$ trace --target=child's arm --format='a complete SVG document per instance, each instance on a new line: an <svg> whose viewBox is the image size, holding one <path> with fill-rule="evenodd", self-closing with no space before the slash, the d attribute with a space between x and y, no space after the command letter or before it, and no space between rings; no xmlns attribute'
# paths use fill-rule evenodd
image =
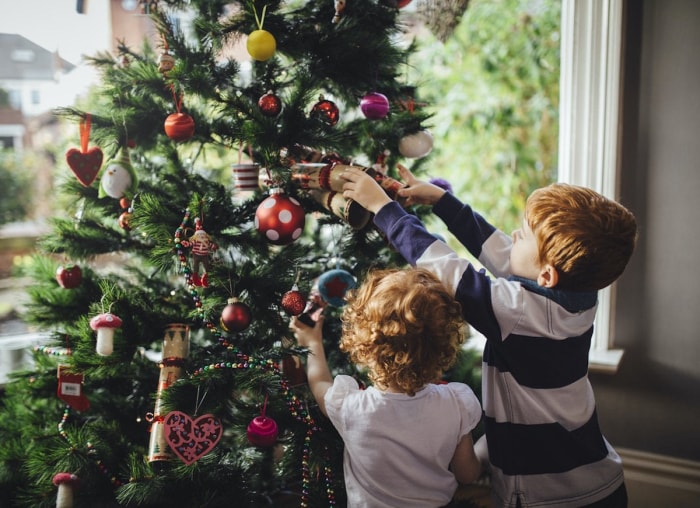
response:
<svg viewBox="0 0 700 508"><path fill-rule="evenodd" d="M322 335L323 317L321 315L313 328L304 324L295 317L291 320L290 327L295 333L295 337L299 345L309 349L309 354L307 357L307 375L309 386L314 397L317 402L322 413L327 416L324 398L325 394L329 390L333 383L333 379L328 366L322 341Z"/></svg>
<svg viewBox="0 0 700 508"><path fill-rule="evenodd" d="M462 484L469 484L477 480L481 474L481 464L475 453L473 440L471 434L467 434L462 438L458 444L450 464L450 468L458 482Z"/></svg>
<svg viewBox="0 0 700 508"><path fill-rule="evenodd" d="M398 196L406 199L406 204L411 205L415 204L420 205L433 205L439 201L445 193L446 190L436 185L421 180L415 177L412 172L402 165L398 163L399 174L406 186L398 190Z"/></svg>

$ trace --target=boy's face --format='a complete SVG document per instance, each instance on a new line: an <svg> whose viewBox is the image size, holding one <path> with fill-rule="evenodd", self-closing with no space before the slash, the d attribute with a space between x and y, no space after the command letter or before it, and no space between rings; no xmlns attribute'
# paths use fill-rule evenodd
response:
<svg viewBox="0 0 700 508"><path fill-rule="evenodd" d="M533 280L537 280L541 272L538 248L535 236L530 227L525 217L522 223L522 227L512 232L513 245L510 254L510 266L512 274L521 277Z"/></svg>

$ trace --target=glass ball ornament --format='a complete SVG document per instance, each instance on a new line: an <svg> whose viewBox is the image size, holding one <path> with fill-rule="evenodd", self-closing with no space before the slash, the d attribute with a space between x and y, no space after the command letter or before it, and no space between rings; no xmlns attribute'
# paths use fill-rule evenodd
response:
<svg viewBox="0 0 700 508"><path fill-rule="evenodd" d="M320 97L320 100L313 107L311 111L311 117L316 119L331 127L336 125L339 120L339 109L334 102Z"/></svg>
<svg viewBox="0 0 700 508"><path fill-rule="evenodd" d="M388 99L385 95L377 92L372 92L367 94L361 99L360 108L365 117L372 120L376 120L385 118L389 112L390 106Z"/></svg>
<svg viewBox="0 0 700 508"><path fill-rule="evenodd" d="M426 130L422 130L415 133L403 137L399 142L398 150L404 157L417 159L425 156L429 154L433 147L433 138L431 133Z"/></svg>
<svg viewBox="0 0 700 508"><path fill-rule="evenodd" d="M258 102L258 106L261 111L265 116L272 117L277 116L281 111L282 103L279 97L269 90L268 92L259 98Z"/></svg>
<svg viewBox="0 0 700 508"><path fill-rule="evenodd" d="M295 284L292 288L284 294L281 300L281 306L285 312L292 316L298 316L304 311L306 304L306 297L299 290L297 285Z"/></svg>
<svg viewBox="0 0 700 508"><path fill-rule="evenodd" d="M275 421L269 417L260 415L262 416L256 416L249 424L247 428L247 437L250 443L258 447L270 447L276 443L278 436L278 427Z"/></svg>
<svg viewBox="0 0 700 508"><path fill-rule="evenodd" d="M243 303L236 297L227 299L227 304L223 310L220 319L220 324L222 329L227 332L240 332L246 329L252 321L252 314L250 309L247 304Z"/></svg>
<svg viewBox="0 0 700 508"><path fill-rule="evenodd" d="M167 136L171 139L177 142L184 141L190 139L194 133L195 127L193 118L189 115L185 113L173 113L167 117L164 123L164 129Z"/></svg>
<svg viewBox="0 0 700 508"><path fill-rule="evenodd" d="M264 235L270 243L277 245L287 245L299 238L303 232L305 224L305 211L297 200L285 194L282 189L275 188L270 191L270 196L261 202L256 211L254 223L256 230Z"/></svg>
<svg viewBox="0 0 700 508"><path fill-rule="evenodd" d="M345 297L347 292L356 286L356 280L350 273L342 269L333 269L322 274L318 279L318 290L322 299L329 304L338 307L345 305Z"/></svg>
<svg viewBox="0 0 700 508"><path fill-rule="evenodd" d="M265 61L272 57L276 50L276 41L273 35L268 30L258 29L249 34L246 44L247 51L252 58L258 61Z"/></svg>

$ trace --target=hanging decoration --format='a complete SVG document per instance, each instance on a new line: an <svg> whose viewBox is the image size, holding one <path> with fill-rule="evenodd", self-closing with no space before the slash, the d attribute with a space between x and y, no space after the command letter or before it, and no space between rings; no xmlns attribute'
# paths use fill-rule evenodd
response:
<svg viewBox="0 0 700 508"><path fill-rule="evenodd" d="M77 265L68 265L64 266L62 265L57 268L55 275L57 282L62 288L69 289L73 289L79 286L82 281L82 269Z"/></svg>
<svg viewBox="0 0 700 508"><path fill-rule="evenodd" d="M268 398L267 394L261 411L261 415L255 417L249 424L247 428L247 437L250 443L258 447L269 447L273 445L277 442L278 434L278 427L276 422L271 418L265 415Z"/></svg>
<svg viewBox="0 0 700 508"><path fill-rule="evenodd" d="M220 327L227 332L232 332L237 333L246 329L252 323L252 314L249 306L235 297L232 297L227 300L227 304L223 310L220 319Z"/></svg>
<svg viewBox="0 0 700 508"><path fill-rule="evenodd" d="M267 7L267 5L263 7L261 18L259 18L257 12L253 6L253 11L258 29L249 34L246 44L247 51L253 59L260 61L265 61L272 57L276 50L276 41L273 35L268 31L263 29L263 25Z"/></svg>
<svg viewBox="0 0 700 508"><path fill-rule="evenodd" d="M254 223L257 230L266 237L269 242L276 245L288 245L300 237L304 229L305 223L305 211L299 202L294 198L285 194L282 188L271 188L269 197L262 201L256 211Z"/></svg>
<svg viewBox="0 0 700 508"><path fill-rule="evenodd" d="M66 159L67 163L81 184L86 187L90 186L97 176L101 167L103 160L103 153L99 147L93 147L88 149L89 138L92 118L90 114L86 114L84 118L79 125L81 149L71 148L66 153Z"/></svg>
<svg viewBox="0 0 700 508"><path fill-rule="evenodd" d="M209 283L208 279L208 275L210 256L218 247L211 239L211 238L202 227L202 219L198 217L194 219L195 225L195 230L191 237L182 241L181 245L186 248L191 248L190 254L193 262L191 274L191 281L194 286L208 287ZM200 266L204 270L200 277Z"/></svg>
<svg viewBox="0 0 700 508"><path fill-rule="evenodd" d="M163 430L167 444L177 457L187 465L190 465L211 451L219 442L223 434L221 420L210 414L206 414L194 419L180 411L170 411L163 420Z"/></svg>
<svg viewBox="0 0 700 508"><path fill-rule="evenodd" d="M336 268L323 273L318 279L318 289L321 296L325 302L336 307L344 306L346 302L345 299L346 293L351 289L356 287L356 280L350 273L342 269Z"/></svg>
<svg viewBox="0 0 700 508"><path fill-rule="evenodd" d="M274 117L278 115L281 111L282 107L282 103L280 98L275 94L271 91L269 91L260 97L258 101L258 106L262 113L266 116L270 117Z"/></svg>
<svg viewBox="0 0 700 508"><path fill-rule="evenodd" d="M400 139L398 147L399 151L404 157L417 159L426 156L432 151L433 145L433 138L431 133L427 130L421 130L415 133L407 135Z"/></svg>
<svg viewBox="0 0 700 508"><path fill-rule="evenodd" d="M56 474L52 479L52 483L59 488L58 489L56 499L56 508L74 508L74 490L80 486L80 480L78 476L72 473L64 472Z"/></svg>
<svg viewBox="0 0 700 508"><path fill-rule="evenodd" d="M169 51L169 46L165 34L160 34L163 42L163 50L159 57L158 62L158 71L164 75L164 77L167 77L168 72L174 68L176 62L174 57Z"/></svg>
<svg viewBox="0 0 700 508"><path fill-rule="evenodd" d="M378 120L386 117L390 109L390 105L388 99L385 95L378 92L370 92L361 99L360 108L366 118L372 120Z"/></svg>
<svg viewBox="0 0 700 508"><path fill-rule="evenodd" d="M74 409L81 412L86 411L90 406L90 402L83 392L83 385L84 375L80 373L70 372L68 365L59 365L57 371L58 382L57 393L58 398L63 401L69 406Z"/></svg>
<svg viewBox="0 0 700 508"><path fill-rule="evenodd" d="M310 116L331 127L336 125L339 120L339 109L336 104L332 101L325 99L323 95L319 95L319 101L313 106Z"/></svg>
<svg viewBox="0 0 700 508"><path fill-rule="evenodd" d="M185 141L189 139L193 136L195 129L195 124L193 119L189 114L181 112L183 97L181 93L178 98L173 85L171 88L177 112L169 115L164 122L164 129L167 136L171 139L177 142Z"/></svg>
<svg viewBox="0 0 700 508"><path fill-rule="evenodd" d="M167 439L162 412L162 396L165 390L183 376L185 360L189 357L190 340L189 333L189 326L181 323L172 323L165 328L163 341L162 358L160 365L160 372L155 403L154 413L146 416L151 423L148 457L149 462L167 461L173 458Z"/></svg>
<svg viewBox="0 0 700 508"><path fill-rule="evenodd" d="M299 289L298 284L294 283L293 287L283 295L281 302L281 306L285 312L292 316L297 316L303 312L306 304L306 299L303 293Z"/></svg>
<svg viewBox="0 0 700 508"><path fill-rule="evenodd" d="M101 356L108 356L112 354L113 350L113 341L115 330L121 327L122 323L122 319L116 315L109 312L95 315L90 321L90 327L97 332L96 349L97 354Z"/></svg>
<svg viewBox="0 0 700 508"><path fill-rule="evenodd" d="M100 180L100 188L98 194L101 198L107 196L117 199L127 196L134 196L137 185L137 177L130 160L128 149L123 147L119 158L110 163L103 171Z"/></svg>

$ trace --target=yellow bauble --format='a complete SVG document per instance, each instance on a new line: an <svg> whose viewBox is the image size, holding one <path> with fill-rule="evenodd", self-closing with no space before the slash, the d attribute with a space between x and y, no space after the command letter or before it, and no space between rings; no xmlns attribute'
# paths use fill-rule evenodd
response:
<svg viewBox="0 0 700 508"><path fill-rule="evenodd" d="M249 34L247 41L247 50L251 57L259 61L264 61L269 59L276 51L276 41L273 35L269 32L262 29L258 29Z"/></svg>

